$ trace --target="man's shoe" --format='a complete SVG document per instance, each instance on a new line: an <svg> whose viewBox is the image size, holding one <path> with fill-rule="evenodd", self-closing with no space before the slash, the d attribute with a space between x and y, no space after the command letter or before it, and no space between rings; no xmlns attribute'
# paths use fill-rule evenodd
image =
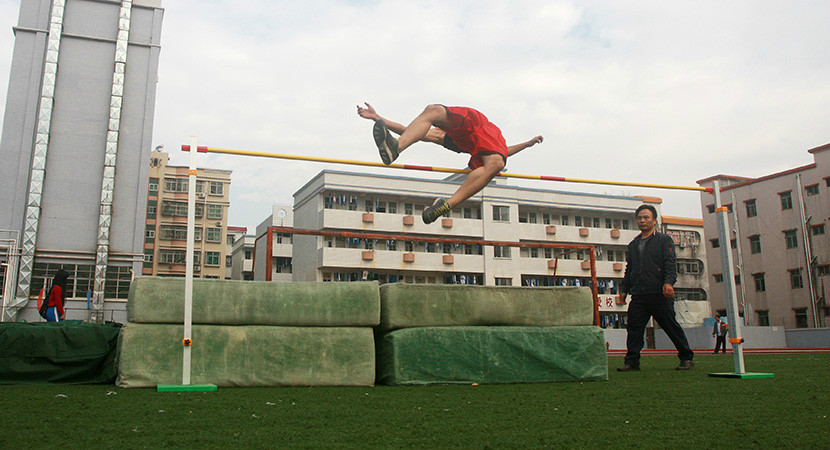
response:
<svg viewBox="0 0 830 450"><path fill-rule="evenodd" d="M640 371L640 367L638 366L632 366L627 364L625 365L617 368L617 371L621 372L636 371Z"/></svg>
<svg viewBox="0 0 830 450"><path fill-rule="evenodd" d="M373 128L373 136L379 151L380 157L385 165L389 165L399 156L398 145L398 140L391 136L384 120L377 120Z"/></svg>
<svg viewBox="0 0 830 450"><path fill-rule="evenodd" d="M422 214L422 217L425 224L429 224L435 221L439 217L445 214L451 210L451 207L447 200L443 199L436 199L432 206L425 208Z"/></svg>
<svg viewBox="0 0 830 450"><path fill-rule="evenodd" d="M688 370L693 368L694 366L694 361L690 360L685 360L687 361L681 361L679 366L675 368L677 369L675 370Z"/></svg>

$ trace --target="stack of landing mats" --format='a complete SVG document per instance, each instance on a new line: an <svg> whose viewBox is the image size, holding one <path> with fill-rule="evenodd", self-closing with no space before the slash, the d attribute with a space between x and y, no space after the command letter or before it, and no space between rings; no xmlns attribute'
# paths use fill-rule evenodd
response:
<svg viewBox="0 0 830 450"><path fill-rule="evenodd" d="M512 383L599 380L608 380L608 373L605 340L601 329L593 325L593 298L587 287L513 287L388 284L380 287L381 305L381 323L376 332L378 383L402 385L449 383Z"/></svg>
<svg viewBox="0 0 830 450"><path fill-rule="evenodd" d="M379 286L376 282L330 283L287 283L194 279L192 319L191 382L195 384L213 384L220 386L373 386L375 379L375 350L372 327L380 322ZM123 326L120 337L117 385L121 387L154 387L160 384L182 384L184 297L184 280L179 278L139 277L131 285L127 307L128 323Z"/></svg>

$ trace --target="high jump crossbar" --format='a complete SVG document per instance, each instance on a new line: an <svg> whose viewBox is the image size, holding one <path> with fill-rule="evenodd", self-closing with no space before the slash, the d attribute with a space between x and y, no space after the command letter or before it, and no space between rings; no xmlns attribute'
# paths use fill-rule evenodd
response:
<svg viewBox="0 0 830 450"><path fill-rule="evenodd" d="M400 169L435 172L467 174L472 172L468 169L460 169L404 164L394 164L387 165L377 162L298 155L230 149L202 146L197 146L197 151L204 153L214 153L293 160L349 165ZM707 187L674 185L632 182L587 179L502 172L498 176L513 178L576 183L625 186L694 191L712 192L712 188ZM182 145L182 151L190 151L190 145Z"/></svg>

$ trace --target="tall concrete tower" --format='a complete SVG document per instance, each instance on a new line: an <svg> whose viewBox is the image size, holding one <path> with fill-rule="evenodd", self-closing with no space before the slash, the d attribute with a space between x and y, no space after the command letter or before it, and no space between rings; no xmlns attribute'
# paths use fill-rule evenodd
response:
<svg viewBox="0 0 830 450"><path fill-rule="evenodd" d="M125 298L132 272L141 273L149 164L163 12L160 0L22 0L18 24L14 29L15 43L0 148L0 229L17 250L7 253L6 288L3 298L2 321L35 318L33 298L59 267L70 272L69 297L89 303L88 311L76 311L71 318L108 319L107 310L118 309L119 298Z"/></svg>

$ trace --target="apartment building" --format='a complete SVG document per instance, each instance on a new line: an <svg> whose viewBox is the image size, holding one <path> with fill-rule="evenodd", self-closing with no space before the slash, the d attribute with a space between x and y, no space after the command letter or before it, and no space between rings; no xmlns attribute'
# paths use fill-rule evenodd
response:
<svg viewBox="0 0 830 450"><path fill-rule="evenodd" d="M648 202L660 210L661 199L653 197L632 197L571 192L510 186L504 179L498 179L441 219L429 225L423 223L420 214L437 197L448 197L458 188L462 178L455 176L442 180L434 180L325 170L321 172L295 193L294 227L332 231L366 231L455 239L595 245L601 322L604 327L625 327L627 306L616 302L619 284L624 273L626 245L638 234L633 214L638 206ZM564 248L544 249L472 245L426 243L402 240L386 240L294 235L293 240L293 281L341 281L376 280L382 283L398 282L525 286L590 286L590 256L587 251ZM678 302L678 310L691 312L680 318L686 325L698 325L709 312L705 287L692 283L688 291L681 291L687 298Z"/></svg>
<svg viewBox="0 0 830 450"><path fill-rule="evenodd" d="M228 279L239 280L253 280L253 259L255 236L245 234L236 239L233 246L230 258L230 270L231 274Z"/></svg>
<svg viewBox="0 0 830 450"><path fill-rule="evenodd" d="M226 255L226 264L225 262L226 270L225 279L242 279L240 278L234 278L234 268L233 264L234 246L238 238L239 239L246 235L247 231L247 227L233 226L227 226L227 235L226 240L227 244ZM238 272L243 272L241 268Z"/></svg>
<svg viewBox="0 0 830 450"><path fill-rule="evenodd" d="M133 274L141 271L144 216L152 132L163 13L160 0L108 1L80 0L20 0L17 25L13 28L14 44L0 145L0 258L8 278L4 280L2 321L39 320L34 300L45 283L61 268L70 273L66 319L76 320L121 320L124 316L125 302Z"/></svg>
<svg viewBox="0 0 830 450"><path fill-rule="evenodd" d="M713 288L710 300L715 311L725 313L723 286L724 278L720 252L726 249L732 250L739 312L748 325L783 326L790 328L824 327L830 313L825 292L830 289L830 235L827 230L830 215L830 143L809 150L813 163L758 178L718 175L697 181L702 186L711 187L716 179L722 187L721 202L727 207L731 237L729 243L719 242L713 195L702 193L701 199L709 269Z"/></svg>
<svg viewBox="0 0 830 450"><path fill-rule="evenodd" d="M148 199L146 216L143 275L174 276L185 276L186 263L189 167L168 165L169 154L159 151L153 151L150 156L150 177L148 185ZM197 177L195 213L194 276L202 278L225 278L227 273L227 257L229 192L231 171L218 169L197 168Z"/></svg>
<svg viewBox="0 0 830 450"><path fill-rule="evenodd" d="M293 207L289 205L273 205L271 214L257 226L254 244L253 279L260 281L270 281L289 282L293 280L293 235L277 231L271 227L293 227L294 223Z"/></svg>
<svg viewBox="0 0 830 450"><path fill-rule="evenodd" d="M708 275L703 223L703 219L669 216L661 216L660 221L660 231L670 236L674 240L677 260L677 281L674 287L676 301L686 301L683 308L676 308L676 313L681 316L688 314L692 317L705 317L711 315L710 306L708 301L710 288Z"/></svg>

